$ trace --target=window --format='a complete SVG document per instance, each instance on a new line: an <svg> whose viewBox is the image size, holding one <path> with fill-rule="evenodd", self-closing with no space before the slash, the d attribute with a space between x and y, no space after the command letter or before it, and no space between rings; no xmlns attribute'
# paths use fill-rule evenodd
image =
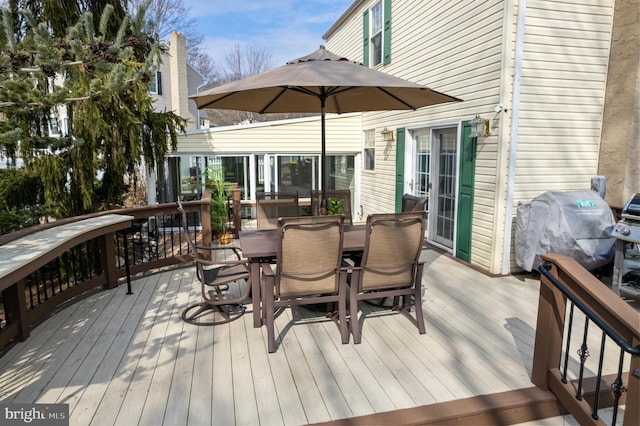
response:
<svg viewBox="0 0 640 426"><path fill-rule="evenodd" d="M152 77L150 82L149 91L151 94L162 95L162 91L161 72L157 71Z"/></svg>
<svg viewBox="0 0 640 426"><path fill-rule="evenodd" d="M371 129L364 132L364 147L363 151L364 165L364 170L372 171L375 170L375 130Z"/></svg>
<svg viewBox="0 0 640 426"><path fill-rule="evenodd" d="M382 63L382 41L383 35L382 31L383 27L383 23L382 2L380 1L370 9L370 56L370 66L376 66Z"/></svg>
<svg viewBox="0 0 640 426"><path fill-rule="evenodd" d="M386 64L390 63L391 57L391 0L379 0L370 8L365 10L363 14L363 38L364 42L363 51L363 62L365 66L375 67L381 64Z"/></svg>
<svg viewBox="0 0 640 426"><path fill-rule="evenodd" d="M55 116L51 116L49 120L49 127L48 132L50 136L60 136L61 134L60 128L58 120Z"/></svg>

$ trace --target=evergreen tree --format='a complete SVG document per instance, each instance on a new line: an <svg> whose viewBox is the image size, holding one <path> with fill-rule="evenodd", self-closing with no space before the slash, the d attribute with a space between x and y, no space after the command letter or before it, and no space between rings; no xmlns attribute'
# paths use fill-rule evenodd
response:
<svg viewBox="0 0 640 426"><path fill-rule="evenodd" d="M13 157L20 154L27 170L40 177L43 185L45 203L57 205L56 216L65 217L119 206L128 188L125 183L125 174L136 179L136 171L142 160L151 167L163 162L166 153L177 146L177 131L184 131L185 120L171 112L157 112L153 110L152 99L148 91L151 79L160 61L160 45L145 32L144 9L135 16L125 15L121 20L112 5L106 4L98 21L90 11L81 12L76 23L66 29L65 35L56 35L49 21L38 21L30 11L20 11L20 24L16 24L16 14L10 9L1 9L0 38L0 148ZM52 125L61 129L61 137L49 137L49 129ZM66 109L68 127L58 120L59 113ZM112 31L114 21L119 23L116 31Z"/></svg>

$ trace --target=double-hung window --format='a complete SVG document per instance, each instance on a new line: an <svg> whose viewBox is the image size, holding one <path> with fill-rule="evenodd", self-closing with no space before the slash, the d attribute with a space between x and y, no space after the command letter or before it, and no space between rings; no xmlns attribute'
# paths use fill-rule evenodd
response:
<svg viewBox="0 0 640 426"><path fill-rule="evenodd" d="M382 64L390 64L391 56L391 0L379 0L363 12L363 38L364 42L363 51L363 64L370 67L375 67Z"/></svg>
<svg viewBox="0 0 640 426"><path fill-rule="evenodd" d="M370 10L370 66L374 67L382 63L383 45L383 18L382 1L378 1Z"/></svg>
<svg viewBox="0 0 640 426"><path fill-rule="evenodd" d="M369 171L375 170L375 130L371 129L372 130L364 130L364 144L363 153L364 165L363 169Z"/></svg>

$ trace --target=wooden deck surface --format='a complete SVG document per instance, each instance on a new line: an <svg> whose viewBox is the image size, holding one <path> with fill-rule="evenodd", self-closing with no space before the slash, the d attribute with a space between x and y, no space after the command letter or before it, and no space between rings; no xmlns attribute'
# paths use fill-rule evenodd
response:
<svg viewBox="0 0 640 426"><path fill-rule="evenodd" d="M539 283L528 276L492 278L482 274L434 250L425 250L424 294L423 303L427 332L424 336L401 314L385 311L363 303L364 319L362 345L341 345L338 327L319 312L300 308L286 310L277 320L278 351L268 355L265 329L253 329L250 308L237 322L213 327L198 327L184 323L179 316L187 305L199 299L195 268L187 267L147 276L133 281L133 295L126 295L126 286L93 294L63 309L32 331L31 337L0 358L0 398L1 402L40 403L68 403L71 425L109 425L113 424L176 425L218 424L223 425L263 425L315 423L533 386L530 381Z"/></svg>

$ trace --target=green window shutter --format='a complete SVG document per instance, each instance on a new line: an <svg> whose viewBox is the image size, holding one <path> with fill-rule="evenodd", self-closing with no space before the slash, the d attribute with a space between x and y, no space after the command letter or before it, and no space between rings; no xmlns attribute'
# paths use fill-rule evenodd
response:
<svg viewBox="0 0 640 426"><path fill-rule="evenodd" d="M457 229L456 240L456 257L469 262L471 261L472 223L474 199L476 154L477 138L469 138L470 127L469 122L462 122L462 134L460 158L459 188L458 199Z"/></svg>
<svg viewBox="0 0 640 426"><path fill-rule="evenodd" d="M385 23L384 21L383 42L383 64L389 64L391 61L391 0L384 0L384 15Z"/></svg>
<svg viewBox="0 0 640 426"><path fill-rule="evenodd" d="M367 8L363 13L363 65L369 67L369 18L368 20L369 11Z"/></svg>
<svg viewBox="0 0 640 426"><path fill-rule="evenodd" d="M400 213L402 205L402 197L404 193L405 150L405 135L406 133L405 128L398 128L396 131L396 167L395 190L395 211Z"/></svg>

